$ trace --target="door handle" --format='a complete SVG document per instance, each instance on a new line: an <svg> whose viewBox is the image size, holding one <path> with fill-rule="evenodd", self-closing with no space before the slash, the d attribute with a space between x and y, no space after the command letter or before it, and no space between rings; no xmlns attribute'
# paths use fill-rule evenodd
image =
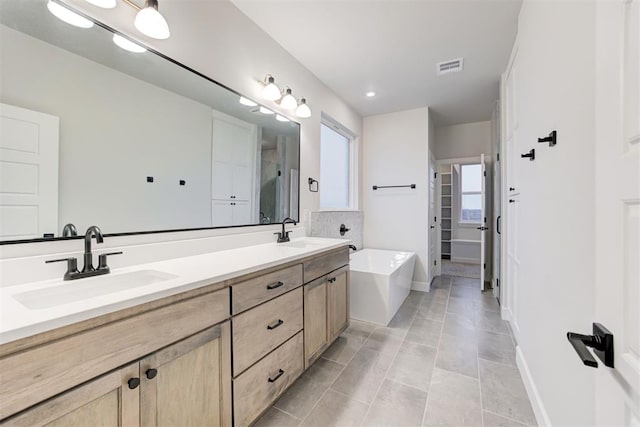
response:
<svg viewBox="0 0 640 427"><path fill-rule="evenodd" d="M496 230L497 234L501 234L500 228L501 216L499 215L496 220Z"/></svg>
<svg viewBox="0 0 640 427"><path fill-rule="evenodd" d="M431 224L430 229L434 229L436 227L432 225Z"/></svg>
<svg viewBox="0 0 640 427"><path fill-rule="evenodd" d="M593 323L593 335L586 335L570 332L567 333L567 338L582 361L584 365L596 368L598 367L598 363L590 352L587 347L592 347L597 357L608 367L614 368L614 356L613 335L609 330L599 323Z"/></svg>
<svg viewBox="0 0 640 427"><path fill-rule="evenodd" d="M483 227L477 227L478 230L484 231L490 229L487 227L481 226Z"/></svg>

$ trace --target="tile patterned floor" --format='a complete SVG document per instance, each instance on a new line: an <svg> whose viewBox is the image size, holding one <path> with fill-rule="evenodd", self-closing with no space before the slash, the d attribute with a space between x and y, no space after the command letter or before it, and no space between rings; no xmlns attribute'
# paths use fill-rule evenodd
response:
<svg viewBox="0 0 640 427"><path fill-rule="evenodd" d="M352 320L351 325L311 368L300 377L296 382L255 425L259 427L306 426L474 426L487 427L536 425L535 419L515 362L515 345L507 323L500 319L498 305L490 292L480 293L477 279L441 276L433 281L431 293L412 291L388 327L381 327Z"/></svg>

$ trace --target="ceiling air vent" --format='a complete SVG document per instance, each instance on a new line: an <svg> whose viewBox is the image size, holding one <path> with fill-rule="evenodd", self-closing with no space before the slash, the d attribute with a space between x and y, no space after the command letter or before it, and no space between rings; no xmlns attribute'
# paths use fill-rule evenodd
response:
<svg viewBox="0 0 640 427"><path fill-rule="evenodd" d="M437 71L438 75L443 75L449 73L462 71L463 67L463 58L459 58L451 60L444 61L437 64Z"/></svg>

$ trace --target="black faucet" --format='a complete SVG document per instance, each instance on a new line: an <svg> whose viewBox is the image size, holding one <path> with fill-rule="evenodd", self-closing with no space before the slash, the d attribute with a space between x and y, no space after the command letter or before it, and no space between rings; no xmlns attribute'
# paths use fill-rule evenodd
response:
<svg viewBox="0 0 640 427"><path fill-rule="evenodd" d="M64 237L71 236L77 236L77 229L73 223L69 223L64 226L62 233L63 238Z"/></svg>
<svg viewBox="0 0 640 427"><path fill-rule="evenodd" d="M90 226L87 230L85 234L84 243L84 266L82 271L83 273L95 270L93 266L92 254L91 247L91 240L95 234L96 242L100 244L103 243L103 234L98 226Z"/></svg>
<svg viewBox="0 0 640 427"><path fill-rule="evenodd" d="M297 222L293 219L289 217L286 217L282 222L282 232L278 233L273 233L277 235L278 235L277 243L281 243L288 242L290 241L289 234L289 233L293 231L285 231L285 224L288 223L293 223L293 225L297 225Z"/></svg>
<svg viewBox="0 0 640 427"><path fill-rule="evenodd" d="M357 247L355 245L351 244L350 243L349 248L353 250L353 251L357 251Z"/></svg>
<svg viewBox="0 0 640 427"><path fill-rule="evenodd" d="M107 256L122 254L122 252L103 253L99 255L99 264L97 269L93 267L92 253L91 248L91 239L95 236L97 243L103 243L104 239L100 228L96 226L90 226L85 233L84 250L84 266L81 272L77 270L77 258L73 257L53 260L47 260L46 263L67 261L67 270L64 276L64 280L71 280L99 275L107 274L111 271L107 264Z"/></svg>

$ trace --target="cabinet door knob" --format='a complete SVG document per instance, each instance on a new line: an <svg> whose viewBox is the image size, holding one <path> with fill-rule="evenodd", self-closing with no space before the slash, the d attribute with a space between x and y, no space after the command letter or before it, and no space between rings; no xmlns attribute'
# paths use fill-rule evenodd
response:
<svg viewBox="0 0 640 427"><path fill-rule="evenodd" d="M151 368L146 370L145 374L147 378L148 379L152 379L156 377L157 373L157 369Z"/></svg>
<svg viewBox="0 0 640 427"><path fill-rule="evenodd" d="M140 383L140 379L136 377L129 379L127 382L129 389L134 389L138 387Z"/></svg>

